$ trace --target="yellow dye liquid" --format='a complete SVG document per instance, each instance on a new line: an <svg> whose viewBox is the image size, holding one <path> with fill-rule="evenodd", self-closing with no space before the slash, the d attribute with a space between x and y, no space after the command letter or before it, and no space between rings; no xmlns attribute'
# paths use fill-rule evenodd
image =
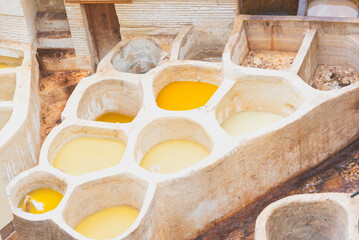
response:
<svg viewBox="0 0 359 240"><path fill-rule="evenodd" d="M205 105L215 92L218 88L218 86L209 83L192 81L177 81L168 84L161 90L157 97L157 105L161 108L167 110L180 111L189 110L201 107Z"/></svg>
<svg viewBox="0 0 359 240"><path fill-rule="evenodd" d="M49 188L42 188L35 190L28 193L22 198L18 205L19 208L26 212L36 214L41 214L55 209L61 201L63 197L63 195L57 191L54 190Z"/></svg>
<svg viewBox="0 0 359 240"><path fill-rule="evenodd" d="M94 239L110 239L120 235L128 229L133 223L136 219L139 213L137 209L127 206L115 206L97 212L87 217L81 222L76 226L75 230L84 236Z"/></svg>
<svg viewBox="0 0 359 240"><path fill-rule="evenodd" d="M186 140L170 140L161 143L155 146L146 153L141 162L140 166L145 169L152 172L165 174L166 173L170 173L177 172L181 170L185 169L195 164L205 158L210 154L210 151L198 143Z"/></svg>
<svg viewBox="0 0 359 240"><path fill-rule="evenodd" d="M128 123L133 121L134 117L132 116L124 115L124 114L109 112L111 113L106 113L97 118L96 121L106 122L111 123Z"/></svg>
<svg viewBox="0 0 359 240"><path fill-rule="evenodd" d="M14 66L2 63L0 63L0 69L5 68L14 67Z"/></svg>
<svg viewBox="0 0 359 240"><path fill-rule="evenodd" d="M234 137L244 134L249 133L264 127L268 126L277 122L285 118L281 115L269 112L255 111L245 111L243 112L235 113L228 118L222 123L221 127L230 135Z"/></svg>
<svg viewBox="0 0 359 240"><path fill-rule="evenodd" d="M78 138L71 140L65 144L58 152L55 158L53 166L71 175L79 175L100 170L107 168L112 167L118 164L121 160L126 148L125 144L119 141L109 139L89 138L84 137L82 138Z"/></svg>

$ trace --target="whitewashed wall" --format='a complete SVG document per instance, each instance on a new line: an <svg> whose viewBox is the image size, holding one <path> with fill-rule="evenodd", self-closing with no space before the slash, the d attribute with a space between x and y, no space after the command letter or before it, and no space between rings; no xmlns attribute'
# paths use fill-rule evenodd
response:
<svg viewBox="0 0 359 240"><path fill-rule="evenodd" d="M153 28L178 28L184 25L204 21L209 21L214 22L217 20L228 20L234 18L236 9L236 0L156 0L133 0L133 3L129 4L116 4L116 11L122 28L137 28L142 27Z"/></svg>
<svg viewBox="0 0 359 240"><path fill-rule="evenodd" d="M9 40L27 43L33 43L36 38L36 29L35 24L36 12L35 1L31 0L0 0L0 39Z"/></svg>

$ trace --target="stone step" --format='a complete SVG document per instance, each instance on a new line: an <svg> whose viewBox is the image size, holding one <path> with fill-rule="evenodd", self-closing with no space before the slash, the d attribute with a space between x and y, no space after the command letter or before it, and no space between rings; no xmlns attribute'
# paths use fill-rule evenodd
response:
<svg viewBox="0 0 359 240"><path fill-rule="evenodd" d="M48 49L53 49L74 48L73 43L71 36L71 32L69 31L52 31L50 32L39 32L37 35L37 48Z"/></svg>
<svg viewBox="0 0 359 240"><path fill-rule="evenodd" d="M36 18L36 23L38 31L39 32L64 31L70 31L70 30L67 18L66 12L38 12Z"/></svg>
<svg viewBox="0 0 359 240"><path fill-rule="evenodd" d="M40 66L42 71L47 72L65 71L74 70L87 70L91 69L91 63L86 61L87 60L76 56L74 49L44 49L38 48L38 58Z"/></svg>

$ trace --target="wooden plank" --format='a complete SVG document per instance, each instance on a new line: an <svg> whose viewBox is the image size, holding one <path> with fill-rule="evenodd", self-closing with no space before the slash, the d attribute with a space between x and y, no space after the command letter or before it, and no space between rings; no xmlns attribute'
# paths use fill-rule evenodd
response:
<svg viewBox="0 0 359 240"><path fill-rule="evenodd" d="M67 0L64 2L68 3L72 3L89 4L106 3L132 3L132 0Z"/></svg>
<svg viewBox="0 0 359 240"><path fill-rule="evenodd" d="M94 47L97 52L98 60L100 60L121 40L120 31L120 27L115 8L115 4L84 4L85 11L89 30L91 37L92 42Z"/></svg>

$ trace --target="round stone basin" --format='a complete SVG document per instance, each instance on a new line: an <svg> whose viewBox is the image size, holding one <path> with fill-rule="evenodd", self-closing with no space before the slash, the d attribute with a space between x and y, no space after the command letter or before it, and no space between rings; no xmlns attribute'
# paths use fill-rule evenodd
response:
<svg viewBox="0 0 359 240"><path fill-rule="evenodd" d="M281 121L295 112L300 107L303 102L303 98L297 91L295 87L284 79L279 77L272 78L259 78L250 80L244 79L238 80L221 100L216 109L216 117L223 130L234 137L254 132L261 129L271 126Z"/></svg>
<svg viewBox="0 0 359 240"><path fill-rule="evenodd" d="M209 156L213 147L212 142L202 127L195 122L184 118L160 118L148 124L141 132L137 141L135 149L135 158L141 167L151 172L159 174L175 173L191 167L204 160Z"/></svg>
<svg viewBox="0 0 359 240"><path fill-rule="evenodd" d="M136 39L131 41L121 48L119 50L115 55L112 61L113 66L117 71L130 73L141 74L145 73L157 66L161 58L162 48L156 44L156 42L150 39Z"/></svg>
<svg viewBox="0 0 359 240"><path fill-rule="evenodd" d="M275 210L268 219L266 227L267 240L305 239L316 240L348 240L348 234L347 229L348 221L348 217L345 210L342 207L335 203L330 201L320 201L322 202L300 203L291 203Z"/></svg>

